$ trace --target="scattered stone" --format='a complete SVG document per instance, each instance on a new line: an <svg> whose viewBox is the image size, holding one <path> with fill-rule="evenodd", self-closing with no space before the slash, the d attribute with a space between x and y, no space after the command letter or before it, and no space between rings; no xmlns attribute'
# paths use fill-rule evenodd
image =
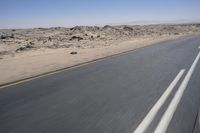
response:
<svg viewBox="0 0 200 133"><path fill-rule="evenodd" d="M33 45L34 45L34 42L31 42L28 44Z"/></svg>
<svg viewBox="0 0 200 133"><path fill-rule="evenodd" d="M74 34L71 32L66 34L66 35L70 35L70 36Z"/></svg>
<svg viewBox="0 0 200 133"><path fill-rule="evenodd" d="M113 27L109 25L105 25L103 28L103 30L112 29L113 29Z"/></svg>
<svg viewBox="0 0 200 133"><path fill-rule="evenodd" d="M54 28L49 28L53 30L59 30L63 28L61 27L52 27Z"/></svg>
<svg viewBox="0 0 200 133"><path fill-rule="evenodd" d="M72 28L69 29L75 31L80 31L82 29L81 26L76 26Z"/></svg>
<svg viewBox="0 0 200 133"><path fill-rule="evenodd" d="M28 49L35 48L36 48L36 47L30 44L29 44L24 47Z"/></svg>
<svg viewBox="0 0 200 133"><path fill-rule="evenodd" d="M8 37L13 38L14 38L14 34L12 34Z"/></svg>
<svg viewBox="0 0 200 133"><path fill-rule="evenodd" d="M37 48L33 45L36 45L32 42L29 42L28 44L24 46L26 49Z"/></svg>
<svg viewBox="0 0 200 133"><path fill-rule="evenodd" d="M6 39L7 37L5 35L1 35L0 39Z"/></svg>
<svg viewBox="0 0 200 133"><path fill-rule="evenodd" d="M39 30L43 30L41 31L47 30L47 28L38 28Z"/></svg>
<svg viewBox="0 0 200 133"><path fill-rule="evenodd" d="M1 35L0 39L5 39L14 38L14 34L10 34L12 35Z"/></svg>
<svg viewBox="0 0 200 133"><path fill-rule="evenodd" d="M43 40L43 44L46 44L47 42L47 40Z"/></svg>
<svg viewBox="0 0 200 133"><path fill-rule="evenodd" d="M200 24L196 24L196 27L199 28L200 26Z"/></svg>
<svg viewBox="0 0 200 133"><path fill-rule="evenodd" d="M8 51L0 51L0 55L7 55L11 53Z"/></svg>
<svg viewBox="0 0 200 133"><path fill-rule="evenodd" d="M74 55L78 53L76 52L71 52L70 54Z"/></svg>
<svg viewBox="0 0 200 133"><path fill-rule="evenodd" d="M26 50L26 47L21 47L17 49L16 48L16 52L18 52Z"/></svg>
<svg viewBox="0 0 200 133"><path fill-rule="evenodd" d="M94 26L93 29L96 30L100 30L100 27L96 26Z"/></svg>
<svg viewBox="0 0 200 133"><path fill-rule="evenodd" d="M132 32L133 30L133 28L126 26L124 26L123 29L127 31Z"/></svg>
<svg viewBox="0 0 200 133"><path fill-rule="evenodd" d="M179 35L179 33L174 33L174 35Z"/></svg>
<svg viewBox="0 0 200 133"><path fill-rule="evenodd" d="M17 50L16 48L16 52L17 52L23 51L31 49L36 48L33 43L30 43L26 45L18 48Z"/></svg>
<svg viewBox="0 0 200 133"><path fill-rule="evenodd" d="M52 38L50 37L49 36L48 41L52 41Z"/></svg>
<svg viewBox="0 0 200 133"><path fill-rule="evenodd" d="M78 36L72 36L70 40L71 41L76 40L81 41L79 40L83 40L83 38Z"/></svg>
<svg viewBox="0 0 200 133"><path fill-rule="evenodd" d="M100 30L100 27L96 26L76 26L72 28L69 29L72 31L96 31Z"/></svg>

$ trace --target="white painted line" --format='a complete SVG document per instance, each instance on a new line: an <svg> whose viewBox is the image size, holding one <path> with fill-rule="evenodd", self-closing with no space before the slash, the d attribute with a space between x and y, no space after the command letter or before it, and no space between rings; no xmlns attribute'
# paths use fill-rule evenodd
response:
<svg viewBox="0 0 200 133"><path fill-rule="evenodd" d="M200 45L198 48L200 49Z"/></svg>
<svg viewBox="0 0 200 133"><path fill-rule="evenodd" d="M176 93L167 109L161 119L157 127L156 128L154 133L165 133L171 120L178 105L186 88L191 77L198 62L200 58L200 52L199 52L196 58L193 63L184 79L181 84Z"/></svg>
<svg viewBox="0 0 200 133"><path fill-rule="evenodd" d="M146 131L150 124L153 120L157 113L168 97L172 91L173 89L176 85L184 73L185 71L186 70L182 69L171 83L159 99L156 103L148 113L144 119L136 129L134 132L135 133L144 133Z"/></svg>

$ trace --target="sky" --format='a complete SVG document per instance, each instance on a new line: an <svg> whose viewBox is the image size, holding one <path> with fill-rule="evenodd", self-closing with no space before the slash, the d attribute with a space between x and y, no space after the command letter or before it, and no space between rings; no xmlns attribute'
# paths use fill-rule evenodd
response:
<svg viewBox="0 0 200 133"><path fill-rule="evenodd" d="M0 0L0 28L22 28L45 27L57 27L55 26L67 27L77 25L96 25L114 23L118 23L140 21L160 21L183 20L200 20L200 0Z"/></svg>

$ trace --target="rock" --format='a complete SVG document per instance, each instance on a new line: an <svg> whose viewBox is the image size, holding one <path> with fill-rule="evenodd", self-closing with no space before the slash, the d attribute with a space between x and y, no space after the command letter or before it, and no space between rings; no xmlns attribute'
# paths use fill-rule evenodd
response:
<svg viewBox="0 0 200 133"><path fill-rule="evenodd" d="M1 35L0 39L6 39L7 37L5 35Z"/></svg>
<svg viewBox="0 0 200 133"><path fill-rule="evenodd" d="M100 27L96 26L93 27L93 28L96 32L96 30L100 30Z"/></svg>
<svg viewBox="0 0 200 133"><path fill-rule="evenodd" d="M33 45L34 45L34 42L31 42L28 44Z"/></svg>
<svg viewBox="0 0 200 133"><path fill-rule="evenodd" d="M16 52L22 51L26 50L26 47L21 47L17 49L16 48Z"/></svg>
<svg viewBox="0 0 200 133"><path fill-rule="evenodd" d="M72 31L96 31L100 29L98 26L76 26L72 28L69 29Z"/></svg>
<svg viewBox="0 0 200 133"><path fill-rule="evenodd" d="M198 28L200 27L200 24L198 24L194 25Z"/></svg>
<svg viewBox="0 0 200 133"><path fill-rule="evenodd" d="M82 29L81 26L76 26L72 28L69 29L75 31L80 31Z"/></svg>
<svg viewBox="0 0 200 133"><path fill-rule="evenodd" d="M26 46L25 44L25 48L29 49L33 48L37 48L35 47L33 42L29 42Z"/></svg>
<svg viewBox="0 0 200 133"><path fill-rule="evenodd" d="M113 29L113 27L109 25L105 25L103 28L103 30L112 29Z"/></svg>
<svg viewBox="0 0 200 133"><path fill-rule="evenodd" d="M0 39L5 39L14 38L14 34L10 34L12 35L1 35Z"/></svg>
<svg viewBox="0 0 200 133"><path fill-rule="evenodd" d="M16 52L23 51L30 49L37 48L33 45L35 44L30 43L28 44L17 49L16 48Z"/></svg>
<svg viewBox="0 0 200 133"><path fill-rule="evenodd" d="M52 38L50 37L48 37L48 41L52 41Z"/></svg>
<svg viewBox="0 0 200 133"><path fill-rule="evenodd" d="M14 38L14 34L12 34L8 37L13 38Z"/></svg>
<svg viewBox="0 0 200 133"><path fill-rule="evenodd" d="M47 28L40 28L42 27L38 28L38 29L44 31L49 29Z"/></svg>
<svg viewBox="0 0 200 133"><path fill-rule="evenodd" d="M33 48L37 48L30 44L26 45L25 48L29 49Z"/></svg>
<svg viewBox="0 0 200 133"><path fill-rule="evenodd" d="M8 51L0 51L0 55L7 55L11 53Z"/></svg>
<svg viewBox="0 0 200 133"><path fill-rule="evenodd" d="M124 25L123 30L131 32L133 31L133 28L126 26L125 27Z"/></svg>
<svg viewBox="0 0 200 133"><path fill-rule="evenodd" d="M76 52L71 52L70 54L74 55L78 53Z"/></svg>
<svg viewBox="0 0 200 133"><path fill-rule="evenodd" d="M174 32L174 35L178 35L180 34L176 32L175 34Z"/></svg>
<svg viewBox="0 0 200 133"><path fill-rule="evenodd" d="M70 40L71 41L76 40L81 41L79 40L83 40L83 38L78 36L72 36Z"/></svg>

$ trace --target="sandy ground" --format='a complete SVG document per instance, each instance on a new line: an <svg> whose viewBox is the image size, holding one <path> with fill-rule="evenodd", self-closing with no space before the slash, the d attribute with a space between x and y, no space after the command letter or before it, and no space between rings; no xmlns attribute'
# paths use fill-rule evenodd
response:
<svg viewBox="0 0 200 133"><path fill-rule="evenodd" d="M0 59L0 84L3 84L27 78L38 75L44 73L72 66L79 64L97 59L108 56L143 47L149 45L159 42L174 39L180 37L180 35L169 35L167 36L163 36L158 38L154 37L143 37L126 41L119 41L113 42L113 44L107 46L90 48L82 48L72 47L68 48L54 49L42 48L37 50L25 51L18 54L13 57L12 56L8 56L2 59ZM73 55L71 53L72 52L74 51L78 53Z"/></svg>

